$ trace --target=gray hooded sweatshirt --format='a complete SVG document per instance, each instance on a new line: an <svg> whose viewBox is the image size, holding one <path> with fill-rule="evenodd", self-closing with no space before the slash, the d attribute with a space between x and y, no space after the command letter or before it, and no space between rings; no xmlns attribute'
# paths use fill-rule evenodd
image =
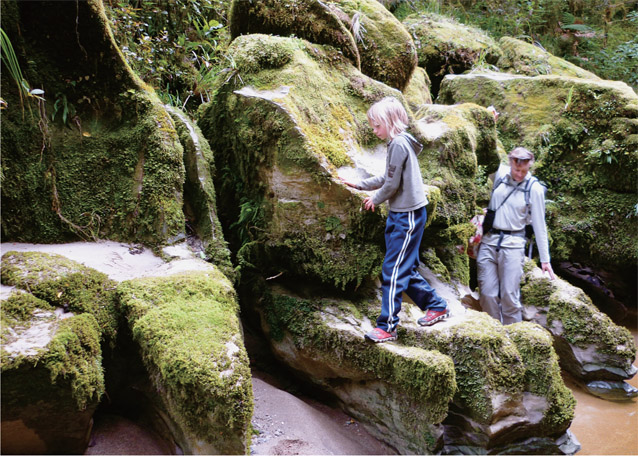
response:
<svg viewBox="0 0 638 458"><path fill-rule="evenodd" d="M357 188L363 190L378 190L373 197L373 202L376 207L387 200L391 212L406 212L418 209L428 204L424 190L422 178L417 158L423 147L413 136L405 131L398 135L388 144L385 175L365 179L357 184Z"/></svg>

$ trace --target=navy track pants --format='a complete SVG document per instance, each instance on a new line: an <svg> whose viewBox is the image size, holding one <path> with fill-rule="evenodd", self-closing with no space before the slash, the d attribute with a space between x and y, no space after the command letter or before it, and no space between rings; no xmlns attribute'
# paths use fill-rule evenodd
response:
<svg viewBox="0 0 638 458"><path fill-rule="evenodd" d="M389 333L395 329L399 321L398 315L401 309L403 291L423 310L429 309L438 311L446 309L446 303L420 274L417 270L419 263L419 249L427 217L425 206L417 210L406 212L394 212L390 211L387 219L385 232L386 252L382 269L382 311L377 320L377 326Z"/></svg>

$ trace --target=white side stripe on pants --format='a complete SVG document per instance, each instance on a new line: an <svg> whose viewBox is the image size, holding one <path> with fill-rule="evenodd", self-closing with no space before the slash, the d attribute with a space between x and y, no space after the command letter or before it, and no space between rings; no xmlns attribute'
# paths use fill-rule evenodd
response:
<svg viewBox="0 0 638 458"><path fill-rule="evenodd" d="M392 321L394 314L395 304L396 284L400 266L404 259L406 250L409 245L411 237L415 227L414 216L414 211L410 211L408 214L409 228L394 266L391 277L391 283L388 300L389 304L388 325L388 329L392 330Z"/></svg>

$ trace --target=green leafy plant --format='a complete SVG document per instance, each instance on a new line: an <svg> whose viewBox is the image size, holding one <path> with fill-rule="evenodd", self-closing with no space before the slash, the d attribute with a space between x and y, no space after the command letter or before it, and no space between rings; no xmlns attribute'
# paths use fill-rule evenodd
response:
<svg viewBox="0 0 638 458"><path fill-rule="evenodd" d="M16 54L9 38L3 29L0 28L0 46L2 53L1 58L9 73L18 86L18 91L22 108L24 111L24 100L29 100L30 97L43 101L44 90L38 89L32 89L29 83L23 76Z"/></svg>
<svg viewBox="0 0 638 458"><path fill-rule="evenodd" d="M237 230L242 246L253 240L253 236L252 231L257 228L263 219L263 209L260 203L250 200L244 198L240 204L240 213L237 221L230 225L230 230Z"/></svg>
<svg viewBox="0 0 638 458"><path fill-rule="evenodd" d="M51 120L54 121L57 114L60 113L61 115L62 121L65 125L69 125L69 120L76 115L76 111L74 105L68 101L66 95L61 93L56 93L56 99L54 103L53 112L51 115Z"/></svg>

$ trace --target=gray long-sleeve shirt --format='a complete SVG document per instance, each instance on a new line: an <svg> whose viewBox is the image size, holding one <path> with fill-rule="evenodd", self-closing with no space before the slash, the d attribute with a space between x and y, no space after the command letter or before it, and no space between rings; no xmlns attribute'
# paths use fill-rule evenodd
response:
<svg viewBox="0 0 638 458"><path fill-rule="evenodd" d="M404 212L415 210L427 205L428 201L424 190L422 177L418 162L417 155L422 151L423 147L413 136L405 131L398 135L388 144L385 175L368 178L358 183L356 188L364 190L378 190L373 197L373 202L376 206L388 200L389 211Z"/></svg>
<svg viewBox="0 0 638 458"><path fill-rule="evenodd" d="M532 178L531 172L527 174L523 181L501 207L501 203L518 183L511 178L509 166L501 165L497 171L494 181L504 176L503 182L493 191L490 208L498 208L493 225L495 229L511 231L523 231L526 224L530 224L530 215L541 263L550 262L547 229L545 219L545 188L538 182L533 183L530 189L529 201L531 209L531 216L528 210L524 190L526 186L526 180ZM526 242L523 237L512 235L504 235L501 246L507 248L524 248ZM490 245L497 246L500 235L489 233L483 237L482 242Z"/></svg>

